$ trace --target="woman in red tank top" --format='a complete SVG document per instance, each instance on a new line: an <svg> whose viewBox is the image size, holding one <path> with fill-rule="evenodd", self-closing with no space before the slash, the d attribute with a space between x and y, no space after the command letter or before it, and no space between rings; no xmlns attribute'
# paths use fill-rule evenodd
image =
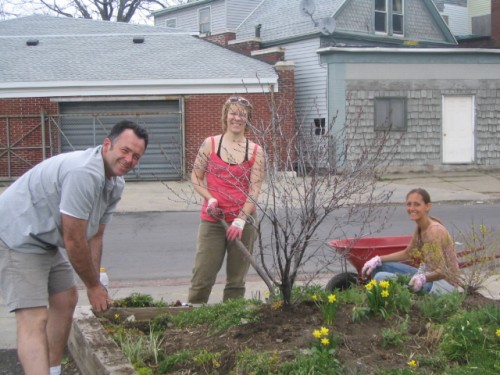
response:
<svg viewBox="0 0 500 375"><path fill-rule="evenodd" d="M218 273L227 254L226 283L223 296L223 301L233 298L243 298L245 293L245 278L250 264L242 257L234 240L241 240L251 253L257 235L255 225L256 206L265 174L265 158L261 147L246 138L245 133L250 123L253 107L249 101L241 97L231 97L223 104L222 117L222 134L206 138L199 149L192 172L191 181L195 190L204 200L200 215L196 256L188 301L195 304L207 303ZM229 227L226 231L220 223L209 214L216 211L222 212Z"/></svg>

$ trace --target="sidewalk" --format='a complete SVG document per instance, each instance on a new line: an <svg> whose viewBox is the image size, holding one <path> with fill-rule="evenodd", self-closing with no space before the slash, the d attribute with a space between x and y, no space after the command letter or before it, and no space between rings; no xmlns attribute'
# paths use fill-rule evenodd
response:
<svg viewBox="0 0 500 375"><path fill-rule="evenodd" d="M500 172L476 172L471 172L424 174L399 174L384 176L378 186L380 190L394 190L390 199L390 203L404 203L407 192L413 188L424 187L431 195L433 202L444 202L463 201L479 203L496 202L500 201ZM122 201L119 205L118 212L139 212L199 210L199 201L188 183L174 182L163 183L159 182L128 182ZM162 299L167 303L187 300L187 292L189 285L189 279L153 280L134 285L116 284L111 280L110 289L113 298L125 297L135 292L149 294L156 300ZM0 349L14 349L16 345L16 322L13 314L8 313L2 300L0 298ZM265 285L256 275L250 276L247 285L247 297L260 295L266 289ZM490 298L500 299L500 280L491 279L483 294ZM223 279L218 279L210 299L209 304L222 301ZM87 306L88 302L85 290L80 289L79 306ZM0 187L0 193L6 188ZM0 370L0 375L6 374ZM327 280L323 280L325 285Z"/></svg>

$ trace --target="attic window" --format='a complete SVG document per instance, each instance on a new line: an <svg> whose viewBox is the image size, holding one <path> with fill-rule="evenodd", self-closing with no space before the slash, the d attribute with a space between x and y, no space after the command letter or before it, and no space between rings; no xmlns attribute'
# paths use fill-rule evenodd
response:
<svg viewBox="0 0 500 375"><path fill-rule="evenodd" d="M198 13L199 19L199 29L200 33L210 33L211 31L211 11L210 7L207 7L199 9L199 15Z"/></svg>
<svg viewBox="0 0 500 375"><path fill-rule="evenodd" d="M39 44L39 40L37 39L29 39L26 43L27 46L37 46Z"/></svg>
<svg viewBox="0 0 500 375"><path fill-rule="evenodd" d="M133 43L136 44L140 44L144 43L144 39L145 41L144 37L134 37L133 39Z"/></svg>

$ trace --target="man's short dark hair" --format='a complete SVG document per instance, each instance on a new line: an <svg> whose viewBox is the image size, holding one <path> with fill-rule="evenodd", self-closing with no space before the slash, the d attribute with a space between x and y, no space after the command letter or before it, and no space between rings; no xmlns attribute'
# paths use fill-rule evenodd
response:
<svg viewBox="0 0 500 375"><path fill-rule="evenodd" d="M149 137L147 132L145 128L132 121L128 120L122 120L113 126L108 136L113 144L115 140L124 130L129 129L133 130L133 131L137 137L145 141L145 149L147 148L148 144Z"/></svg>

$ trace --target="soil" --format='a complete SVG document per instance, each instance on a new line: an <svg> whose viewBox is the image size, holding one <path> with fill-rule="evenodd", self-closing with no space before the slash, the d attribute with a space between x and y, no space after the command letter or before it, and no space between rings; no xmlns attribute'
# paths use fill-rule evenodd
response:
<svg viewBox="0 0 500 375"><path fill-rule="evenodd" d="M304 303L285 309L274 310L270 304L263 305L258 311L260 317L259 321L240 325L220 334L214 336L205 325L188 329L166 328L163 349L168 356L183 349L195 351L200 350L215 353L224 353L220 360L221 366L215 373L228 374L235 363L235 354L248 348L260 352L279 353L281 361L286 361L292 358L298 349L307 349L311 347L314 340L312 332L324 325L319 309L313 303ZM383 347L382 342L382 329L399 327L401 322L397 316L387 320L376 318L356 322L352 322L352 306L342 305L336 315L333 326L328 327L339 340L337 347L337 357L346 369L351 369L349 373L372 374L381 369L408 369L408 363L412 355L419 354L423 355L432 354L437 340L434 332L429 332L426 326L428 322L421 316L416 308L412 308L407 334L409 339L405 344L393 347ZM466 309L476 309L488 303L500 307L500 301L488 299L479 294L467 295L462 306ZM190 368L191 373L204 373L202 368Z"/></svg>

